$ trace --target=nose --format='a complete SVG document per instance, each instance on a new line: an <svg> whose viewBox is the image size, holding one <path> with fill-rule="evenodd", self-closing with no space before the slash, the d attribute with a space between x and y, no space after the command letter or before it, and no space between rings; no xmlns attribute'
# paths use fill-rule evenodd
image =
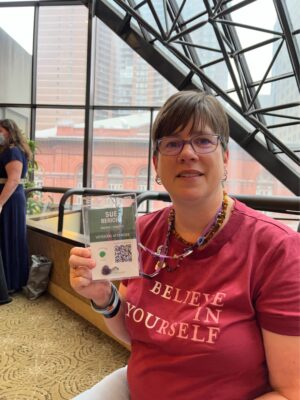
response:
<svg viewBox="0 0 300 400"><path fill-rule="evenodd" d="M198 157L196 153L193 148L192 144L190 140L186 140L183 145L183 147L179 155L179 159L195 159Z"/></svg>

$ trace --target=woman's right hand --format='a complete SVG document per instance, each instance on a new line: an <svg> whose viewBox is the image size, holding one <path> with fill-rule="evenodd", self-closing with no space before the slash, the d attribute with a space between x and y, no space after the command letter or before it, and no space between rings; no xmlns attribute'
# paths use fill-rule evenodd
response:
<svg viewBox="0 0 300 400"><path fill-rule="evenodd" d="M96 266L96 262L91 257L91 248L75 247L71 249L69 261L70 269L70 282L71 286L76 292L82 296L92 300L100 307L105 307L109 302L111 295L112 288L109 280L92 280L92 269Z"/></svg>

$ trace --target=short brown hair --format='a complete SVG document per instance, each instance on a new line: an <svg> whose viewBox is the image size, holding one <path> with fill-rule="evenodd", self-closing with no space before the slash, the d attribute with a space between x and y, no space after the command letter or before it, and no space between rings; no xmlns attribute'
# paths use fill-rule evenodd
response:
<svg viewBox="0 0 300 400"><path fill-rule="evenodd" d="M156 118L152 128L152 142L156 153L156 145L157 140L163 137L172 135L177 130L185 127L192 119L193 123L193 129L201 124L203 128L207 125L217 134L221 136L223 148L226 150L229 138L229 128L228 119L224 109L219 101L214 96L202 91L192 90L178 92L170 97L161 108Z"/></svg>

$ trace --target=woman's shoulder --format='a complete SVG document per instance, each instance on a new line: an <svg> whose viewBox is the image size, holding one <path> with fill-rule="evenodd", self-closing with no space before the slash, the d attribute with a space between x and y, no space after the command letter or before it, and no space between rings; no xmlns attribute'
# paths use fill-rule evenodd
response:
<svg viewBox="0 0 300 400"><path fill-rule="evenodd" d="M23 150L19 147L16 145L13 145L9 146L7 150L8 150L8 154L12 154L11 155L16 157L18 158L22 158L24 154Z"/></svg>
<svg viewBox="0 0 300 400"><path fill-rule="evenodd" d="M23 151L18 145L14 144L13 144L9 146L9 148L12 152L16 152L20 153L19 152L23 153Z"/></svg>
<svg viewBox="0 0 300 400"><path fill-rule="evenodd" d="M6 164L9 162L14 161L19 161L23 162L24 160L24 152L17 146L12 145L3 150L3 151L0 156L3 163Z"/></svg>
<svg viewBox="0 0 300 400"><path fill-rule="evenodd" d="M5 148L2 153L19 153L21 152L22 154L22 150L17 146L18 145L12 144L6 147Z"/></svg>
<svg viewBox="0 0 300 400"><path fill-rule="evenodd" d="M139 217L138 220L139 227L144 229L150 226L152 229L156 226L157 228L158 226L166 224L167 219L171 208L171 206L169 206L158 210L150 212Z"/></svg>
<svg viewBox="0 0 300 400"><path fill-rule="evenodd" d="M239 220L239 225L251 230L263 232L265 236L273 235L282 237L289 236L298 236L300 239L300 235L294 230L281 222L276 220L260 211L254 209L241 202L234 198L235 202L233 213Z"/></svg>

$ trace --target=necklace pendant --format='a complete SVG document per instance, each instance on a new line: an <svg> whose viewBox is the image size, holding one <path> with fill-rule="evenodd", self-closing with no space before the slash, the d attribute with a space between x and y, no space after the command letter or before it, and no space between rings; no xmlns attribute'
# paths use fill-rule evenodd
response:
<svg viewBox="0 0 300 400"><path fill-rule="evenodd" d="M155 271L165 268L166 264L162 261L158 261L155 266Z"/></svg>

